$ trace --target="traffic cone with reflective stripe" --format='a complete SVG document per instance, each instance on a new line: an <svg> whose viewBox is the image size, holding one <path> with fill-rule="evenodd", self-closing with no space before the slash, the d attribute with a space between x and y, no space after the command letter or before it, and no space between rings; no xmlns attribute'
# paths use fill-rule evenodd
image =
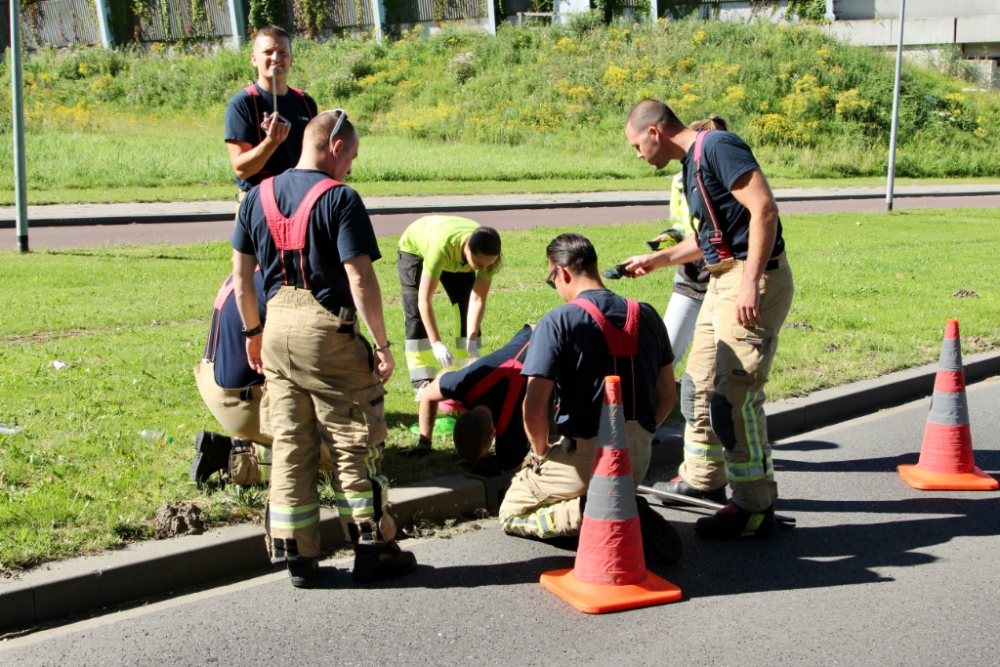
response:
<svg viewBox="0 0 1000 667"><path fill-rule="evenodd" d="M971 437L968 407L965 389L965 379L960 348L959 325L957 318L948 321L934 389L930 413L927 422L919 462L915 465L899 465L898 472L914 488L930 490L996 490L999 482L975 466Z"/></svg>
<svg viewBox="0 0 1000 667"><path fill-rule="evenodd" d="M589 613L604 613L678 601L683 594L679 588L646 570L625 425L619 377L610 375L605 381L605 397L575 564L575 568L548 572L541 576L541 584L580 610Z"/></svg>

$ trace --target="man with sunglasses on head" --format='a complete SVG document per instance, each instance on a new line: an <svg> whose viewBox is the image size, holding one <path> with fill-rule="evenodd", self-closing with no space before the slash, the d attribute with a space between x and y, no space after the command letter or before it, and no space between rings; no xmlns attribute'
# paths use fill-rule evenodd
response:
<svg viewBox="0 0 1000 667"><path fill-rule="evenodd" d="M390 379L395 365L386 333L380 288L372 263L381 257L368 213L358 193L342 183L359 151L359 137L344 110L320 113L305 129L302 155L296 167L251 189L241 205L232 239L235 289L250 366L266 375L272 436L272 477L267 518L267 532L272 561L287 563L293 586L315 586L320 551L318 478L321 442L331 446L336 463L334 483L340 519L355 548L354 580L368 582L414 571L416 559L395 544L396 525L387 511L388 485L382 466L386 427L383 384ZM267 327L261 326L252 273L259 262L267 301ZM358 315L374 339L374 348L359 334Z"/></svg>
<svg viewBox="0 0 1000 667"><path fill-rule="evenodd" d="M317 103L305 92L287 85L288 72L292 64L291 35L281 27L270 25L259 29L254 35L251 62L258 71L257 81L233 96L227 106L225 117L225 138L239 191L238 198L241 202L248 191L267 177L278 175L291 168L298 162L302 150L303 134L308 123L317 113Z"/></svg>
<svg viewBox="0 0 1000 667"><path fill-rule="evenodd" d="M602 412L605 376L620 375L633 482L638 486L648 469L654 432L676 403L672 350L664 324L652 306L618 296L605 287L598 271L597 253L589 240L578 234L562 234L547 245L548 283L567 304L548 312L536 326L522 371L528 382L522 413L531 451L524 467L514 478L499 511L500 522L507 533L545 539L579 534ZM680 553L680 542L671 526L637 496L638 511L648 560L674 562ZM558 397L555 421L559 440L549 445L549 401L555 391Z"/></svg>

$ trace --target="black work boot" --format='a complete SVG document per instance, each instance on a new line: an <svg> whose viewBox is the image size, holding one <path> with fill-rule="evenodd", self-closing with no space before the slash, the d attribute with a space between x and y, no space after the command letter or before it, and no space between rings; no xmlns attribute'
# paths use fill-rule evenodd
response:
<svg viewBox="0 0 1000 667"><path fill-rule="evenodd" d="M314 557L297 557L286 560L291 583L295 588L311 588L316 585L318 576L318 558Z"/></svg>
<svg viewBox="0 0 1000 667"><path fill-rule="evenodd" d="M686 482L679 475L668 482L657 482L651 487L656 490L687 496L692 498L706 500L723 505L727 503L726 486L715 489L709 490L704 490L694 487ZM666 498L658 497L659 502L664 505L684 505L683 502Z"/></svg>
<svg viewBox="0 0 1000 667"><path fill-rule="evenodd" d="M189 474L191 481L200 485L208 480L213 473L228 468L229 457L233 444L232 439L221 434L200 430L197 434L195 440L196 455L190 467Z"/></svg>
<svg viewBox="0 0 1000 667"><path fill-rule="evenodd" d="M727 506L719 510L713 515L698 519L695 525L695 529L699 536L711 539L732 539L762 537L770 537L774 535L776 528L773 505L762 512L751 512L741 509L731 501Z"/></svg>
<svg viewBox="0 0 1000 667"><path fill-rule="evenodd" d="M354 547L355 557L353 572L353 577L356 582L366 583L406 574L415 571L417 564L416 559L411 552L400 549L395 540L386 542L356 543Z"/></svg>
<svg viewBox="0 0 1000 667"><path fill-rule="evenodd" d="M660 564L672 564L678 562L683 551L683 544L679 535L671 524L650 506L647 500L641 496L636 497L644 554L647 563Z"/></svg>

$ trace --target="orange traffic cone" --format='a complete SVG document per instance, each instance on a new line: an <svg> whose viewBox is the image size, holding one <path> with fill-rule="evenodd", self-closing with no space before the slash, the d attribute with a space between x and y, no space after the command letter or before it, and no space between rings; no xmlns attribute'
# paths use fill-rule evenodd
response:
<svg viewBox="0 0 1000 667"><path fill-rule="evenodd" d="M605 381L605 398L585 510L574 569L552 571L542 574L540 583L578 609L587 613L604 613L678 601L683 594L679 588L646 570L624 418L619 376L608 376Z"/></svg>
<svg viewBox="0 0 1000 667"><path fill-rule="evenodd" d="M914 488L932 490L996 490L999 482L975 466L971 438L968 405L965 390L965 379L961 356L958 319L949 319L947 326L935 384L930 413L927 422L918 465L898 465L899 474Z"/></svg>

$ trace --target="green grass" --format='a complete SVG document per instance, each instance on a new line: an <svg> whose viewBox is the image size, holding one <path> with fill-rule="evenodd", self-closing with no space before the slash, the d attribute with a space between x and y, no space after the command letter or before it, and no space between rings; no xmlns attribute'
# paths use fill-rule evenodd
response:
<svg viewBox="0 0 1000 667"><path fill-rule="evenodd" d="M621 132L625 115L633 103L646 95L667 100L686 122L718 112L750 143L771 179L877 179L885 174L893 72L892 61L877 50L840 45L815 28L679 20L655 27L613 26L586 31L558 27L533 30L502 29L498 37L448 30L426 39L408 39L383 45L353 40L296 41L293 83L312 92L322 108L346 107L366 138L353 182L369 194L425 194L647 187L653 172L634 157ZM212 198L233 182L222 135L224 103L254 76L247 53L187 46L169 53L89 48L40 51L25 64L28 174L31 201L122 201L131 196L162 200L181 190L192 199ZM917 178L1000 178L1000 96L968 89L979 85L908 66L903 77L898 176ZM8 98L0 96L0 182L12 183ZM0 62L0 86L8 85L10 71ZM3 188L0 202L10 201L9 188Z"/></svg>
<svg viewBox="0 0 1000 667"><path fill-rule="evenodd" d="M254 491L198 489L186 482L193 435L199 428L219 428L201 401L190 372L201 356L211 301L228 268L229 248L223 243L181 246L125 247L41 252L22 256L0 252L0 282L6 287L0 329L0 422L22 424L24 433L0 437L0 570L6 571L112 546L147 535L151 515L162 502L188 498L201 505L212 522L260 520L264 495ZM1000 279L987 258L1000 229L1000 209L924 210L882 214L789 215L784 220L797 291L789 321L807 322L810 327L783 330L769 390L770 399L780 399L933 361L938 356L945 319L959 317L969 353L1000 342ZM506 263L490 296L484 327L486 348L496 349L526 321L536 321L560 301L544 284L544 245L562 229L537 229L505 233ZM433 455L418 463L398 457L398 448L415 442L406 428L415 421L416 406L401 366L389 385L387 471L394 485L459 470L448 440L437 440ZM606 266L643 250L642 241L663 229L660 222L585 228ZM394 257L395 237L379 239L385 259L376 264L385 297L390 339L404 340ZM649 302L662 311L669 296L672 274L663 270L645 279L610 284L619 293ZM168 443L151 443L138 438L143 428L163 428L174 438ZM981 298L953 299L958 289L974 289ZM54 359L71 364L57 372Z"/></svg>
<svg viewBox="0 0 1000 667"><path fill-rule="evenodd" d="M555 179L500 181L478 181L354 182L355 187L364 197L535 194L560 193L587 193L617 191L632 192L665 191L665 180L659 176L626 180L606 179ZM141 202L180 202L234 200L234 185L177 185L179 186L35 190L28 191L30 204L122 203ZM824 188L885 187L885 178L865 177L837 179L799 179L777 178L769 180L773 188ZM935 186L964 184L1000 187L1000 178L988 178L922 179L896 178L896 186L923 186L931 189ZM0 192L0 205L14 205L14 196L12 192Z"/></svg>

